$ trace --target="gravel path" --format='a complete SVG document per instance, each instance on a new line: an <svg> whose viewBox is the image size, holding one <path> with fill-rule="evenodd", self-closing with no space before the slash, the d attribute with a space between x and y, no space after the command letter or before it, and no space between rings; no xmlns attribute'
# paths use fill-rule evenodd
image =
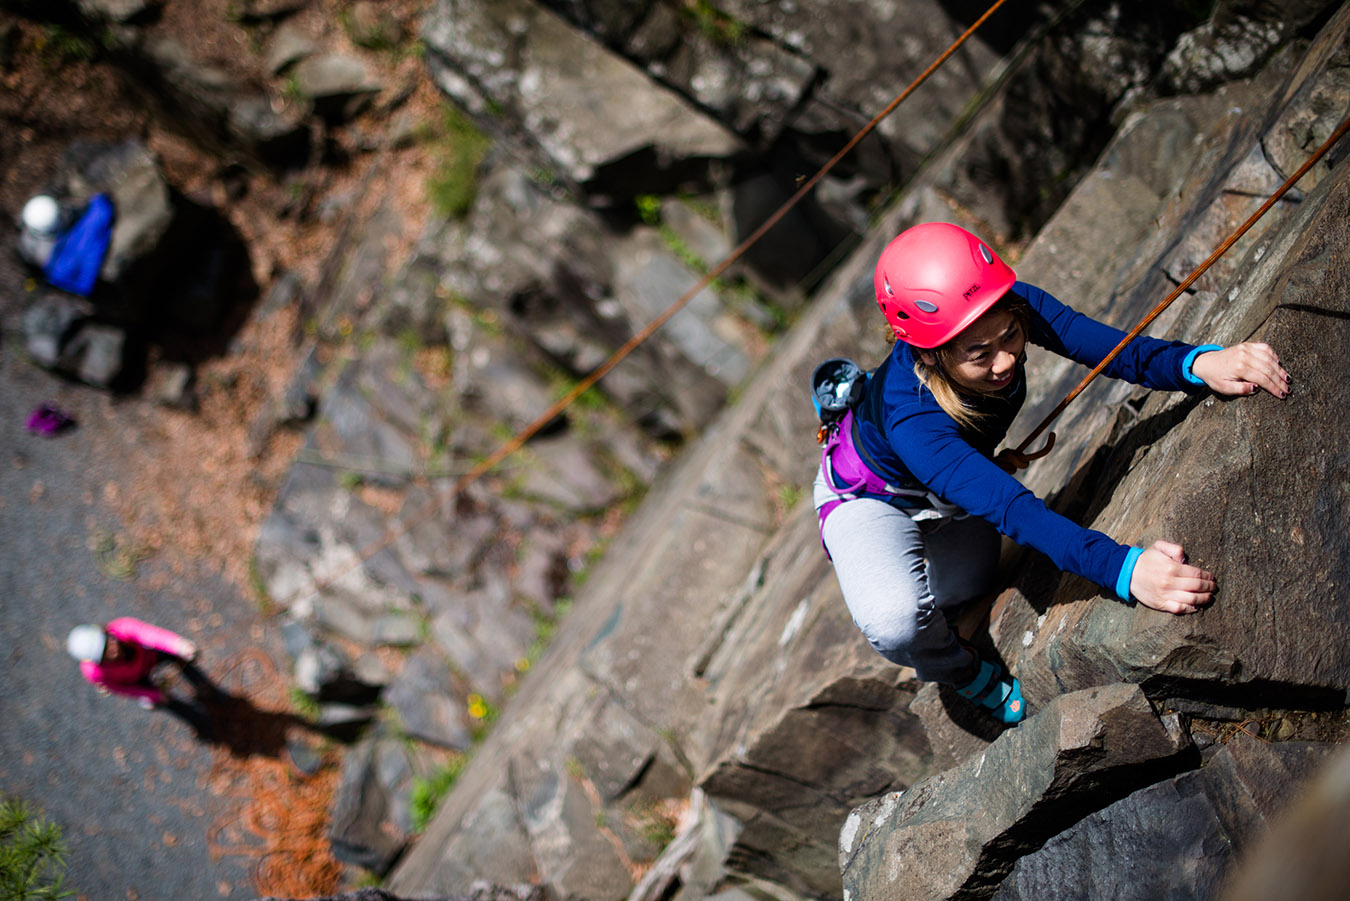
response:
<svg viewBox="0 0 1350 901"><path fill-rule="evenodd" d="M129 614L180 631L200 643L202 667L218 679L242 650L264 646L274 662L284 658L264 633L259 612L238 590L201 566L153 553L141 560L116 543L129 540L114 510L119 486L136 482L125 459L106 450L121 444L112 431L127 428L120 414L143 401L117 403L91 389L65 384L28 363L9 330L0 349L0 632L6 648L0 718L0 792L38 804L64 831L69 851L69 885L89 899L256 898L248 876L246 855L211 856L207 841L214 825L235 820L240 802L230 797L231 770L220 768L230 751L201 744L187 727L164 712L145 712L130 700L97 694L64 651L64 636L73 624ZM31 409L41 402L52 402L76 415L78 428L54 439L30 435L23 426Z"/></svg>

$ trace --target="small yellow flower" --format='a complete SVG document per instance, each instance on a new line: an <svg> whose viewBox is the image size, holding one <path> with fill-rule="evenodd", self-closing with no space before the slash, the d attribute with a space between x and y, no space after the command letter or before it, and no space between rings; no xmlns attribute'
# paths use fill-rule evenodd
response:
<svg viewBox="0 0 1350 901"><path fill-rule="evenodd" d="M468 697L468 712L471 718L478 720L484 719L488 713L488 709L485 701L479 694L470 694Z"/></svg>
<svg viewBox="0 0 1350 901"><path fill-rule="evenodd" d="M531 668L531 661L526 657L520 657L515 661L514 666L517 672L523 673L527 671Z"/></svg>

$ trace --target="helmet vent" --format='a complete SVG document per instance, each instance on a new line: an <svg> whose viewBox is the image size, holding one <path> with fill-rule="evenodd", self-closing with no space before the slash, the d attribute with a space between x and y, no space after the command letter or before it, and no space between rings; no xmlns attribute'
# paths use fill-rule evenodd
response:
<svg viewBox="0 0 1350 901"><path fill-rule="evenodd" d="M883 277L883 286L888 296L894 296L894 292L891 286L890 287L889 279Z"/></svg>
<svg viewBox="0 0 1350 901"><path fill-rule="evenodd" d="M926 313L937 313L939 308L936 304L926 300L914 300L913 303L918 309Z"/></svg>
<svg viewBox="0 0 1350 901"><path fill-rule="evenodd" d="M980 252L986 264L992 265L994 261L993 255L989 249L981 243L979 247Z"/></svg>

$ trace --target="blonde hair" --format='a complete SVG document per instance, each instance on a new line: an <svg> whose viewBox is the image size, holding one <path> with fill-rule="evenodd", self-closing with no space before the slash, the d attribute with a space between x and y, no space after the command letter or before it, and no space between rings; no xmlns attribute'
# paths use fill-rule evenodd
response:
<svg viewBox="0 0 1350 901"><path fill-rule="evenodd" d="M980 394L961 387L948 373L953 364L952 357L958 335L931 351L937 365L931 366L925 363L919 353L914 354L914 371L918 379L933 395L938 404L957 424L961 429L974 430L988 414L978 409L970 402ZM1010 313L1026 336L1029 323L1031 309L1024 299L1010 292L1005 294L982 315L997 311Z"/></svg>

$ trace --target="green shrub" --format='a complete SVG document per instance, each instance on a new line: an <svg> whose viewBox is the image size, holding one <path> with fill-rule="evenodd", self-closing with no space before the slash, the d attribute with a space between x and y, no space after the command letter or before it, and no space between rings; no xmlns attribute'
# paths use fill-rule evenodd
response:
<svg viewBox="0 0 1350 901"><path fill-rule="evenodd" d="M7 799L0 803L0 899L7 901L66 898L75 893L64 887L66 851L60 828L42 818L34 808L22 801Z"/></svg>

